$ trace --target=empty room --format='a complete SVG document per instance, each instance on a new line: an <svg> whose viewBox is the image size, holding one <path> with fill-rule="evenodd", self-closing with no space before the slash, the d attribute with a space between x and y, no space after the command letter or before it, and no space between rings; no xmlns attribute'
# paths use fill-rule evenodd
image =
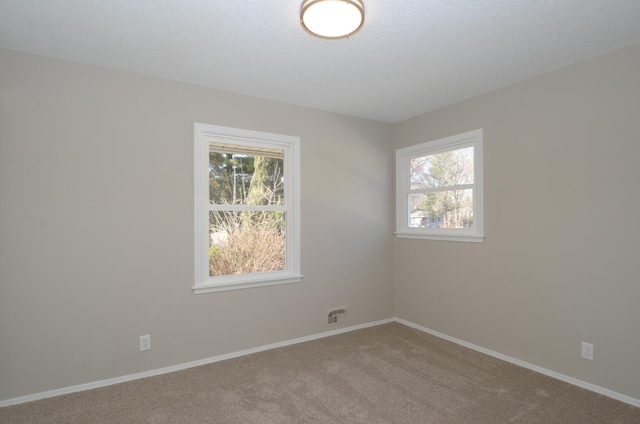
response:
<svg viewBox="0 0 640 424"><path fill-rule="evenodd" d="M3 0L0 4L0 423L640 423L640 68L640 2L631 0L406 1L358 0L183 1Z"/></svg>

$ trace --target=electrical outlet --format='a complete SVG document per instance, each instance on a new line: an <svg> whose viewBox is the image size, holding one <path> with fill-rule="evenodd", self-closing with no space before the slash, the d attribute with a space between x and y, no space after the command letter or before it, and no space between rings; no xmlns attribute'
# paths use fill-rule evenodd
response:
<svg viewBox="0 0 640 424"><path fill-rule="evenodd" d="M345 320L346 312L346 307L340 307L333 309L327 310L327 324L331 325L332 324L336 324Z"/></svg>
<svg viewBox="0 0 640 424"><path fill-rule="evenodd" d="M581 355L583 359L593 360L593 357L594 345L590 343L584 342L582 342L582 351Z"/></svg>
<svg viewBox="0 0 640 424"><path fill-rule="evenodd" d="M146 351L151 349L151 342L150 335L142 335L144 336L140 336L139 342L140 346L140 351Z"/></svg>

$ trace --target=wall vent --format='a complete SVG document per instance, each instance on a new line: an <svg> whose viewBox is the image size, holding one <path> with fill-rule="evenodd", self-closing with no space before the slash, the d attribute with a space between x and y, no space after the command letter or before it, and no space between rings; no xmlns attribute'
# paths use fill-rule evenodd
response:
<svg viewBox="0 0 640 424"><path fill-rule="evenodd" d="M335 324L340 322L344 322L346 313L346 308L335 308L337 309L328 310L327 323L330 324Z"/></svg>

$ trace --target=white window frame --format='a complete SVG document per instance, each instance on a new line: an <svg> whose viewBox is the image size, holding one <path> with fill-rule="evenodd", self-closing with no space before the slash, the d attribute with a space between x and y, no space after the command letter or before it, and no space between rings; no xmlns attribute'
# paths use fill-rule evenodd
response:
<svg viewBox="0 0 640 424"><path fill-rule="evenodd" d="M396 237L401 238L408 238L468 242L484 242L483 194L483 177L482 166L483 162L482 141L482 128L472 131L396 150ZM409 226L410 217L409 202L409 194L417 192L410 189L410 160L419 157L460 149L467 147L474 147L474 182L469 186L473 191L473 227L468 229L436 228L415 228Z"/></svg>
<svg viewBox="0 0 640 424"><path fill-rule="evenodd" d="M300 141L299 137L225 127L199 123L195 123L194 131L195 245L195 282L193 288L195 294L300 282L303 277L300 272ZM209 146L210 142L229 142L233 144L284 150L284 205L276 207L286 213L285 262L285 269L276 271L222 276L209 276L209 211L213 209L209 204ZM234 206L240 210L242 206Z"/></svg>

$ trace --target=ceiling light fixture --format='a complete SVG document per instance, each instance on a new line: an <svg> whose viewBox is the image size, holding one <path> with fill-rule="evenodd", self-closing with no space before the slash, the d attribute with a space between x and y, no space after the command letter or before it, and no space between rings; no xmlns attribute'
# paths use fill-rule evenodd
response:
<svg viewBox="0 0 640 424"><path fill-rule="evenodd" d="M301 24L305 30L316 37L328 39L338 39L348 37L360 30L364 22L364 6L362 0L304 0L301 5L300 20Z"/></svg>

